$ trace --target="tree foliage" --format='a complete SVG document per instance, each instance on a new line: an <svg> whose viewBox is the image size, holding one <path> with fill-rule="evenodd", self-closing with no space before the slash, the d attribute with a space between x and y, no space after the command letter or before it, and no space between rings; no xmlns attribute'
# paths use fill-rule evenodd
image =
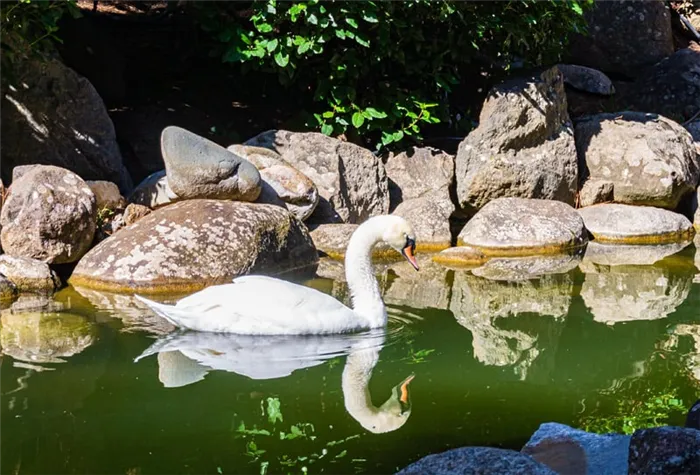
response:
<svg viewBox="0 0 700 475"><path fill-rule="evenodd" d="M544 64L558 59L569 33L581 30L584 24L583 11L593 0L540 1L534 0L514 0L507 2L454 2L427 0L413 0L402 2L346 1L326 1L282 2L267 0L250 2L204 2L197 4L198 22L218 43L216 51L224 62L242 63L248 67L277 74L280 83L312 94L315 105L306 124L328 135L338 135L353 130L384 147L410 137L418 137L425 125L454 119L445 100L467 70L478 63L489 63L494 69L507 70L516 60L527 66Z"/></svg>

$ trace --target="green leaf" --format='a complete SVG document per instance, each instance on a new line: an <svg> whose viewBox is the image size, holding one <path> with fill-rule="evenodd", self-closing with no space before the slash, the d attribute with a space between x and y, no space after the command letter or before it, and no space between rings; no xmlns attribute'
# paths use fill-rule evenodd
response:
<svg viewBox="0 0 700 475"><path fill-rule="evenodd" d="M315 14L311 14L307 16L307 22L312 25L317 25L318 23L318 19Z"/></svg>
<svg viewBox="0 0 700 475"><path fill-rule="evenodd" d="M263 23L263 24L256 25L256 28L259 32L264 33L268 33L272 31L273 29L272 25L271 25L267 23Z"/></svg>
<svg viewBox="0 0 700 475"><path fill-rule="evenodd" d="M579 15L583 15L583 10L576 0L573 0L571 5L571 9L577 14Z"/></svg>
<svg viewBox="0 0 700 475"><path fill-rule="evenodd" d="M358 24L357 22L354 18L348 17L346 17L345 20L350 26L356 29L360 26Z"/></svg>
<svg viewBox="0 0 700 475"><path fill-rule="evenodd" d="M371 107L369 107L365 109L365 111L370 117L375 118L382 119L387 117L387 114L384 112Z"/></svg>
<svg viewBox="0 0 700 475"><path fill-rule="evenodd" d="M378 18L375 12L365 12L363 15L363 20L369 23L378 23Z"/></svg>
<svg viewBox="0 0 700 475"><path fill-rule="evenodd" d="M365 119L361 112L355 112L352 116L352 123L354 127L359 129L364 123Z"/></svg>
<svg viewBox="0 0 700 475"><path fill-rule="evenodd" d="M297 54L301 55L307 52L313 46L313 42L307 42L300 44L297 49Z"/></svg>
<svg viewBox="0 0 700 475"><path fill-rule="evenodd" d="M404 136L404 132L400 130L392 134L393 140L395 142L397 142L403 139Z"/></svg>
<svg viewBox="0 0 700 475"><path fill-rule="evenodd" d="M324 118L333 118L334 116L334 112L332 111L327 111L322 114L323 119Z"/></svg>
<svg viewBox="0 0 700 475"><path fill-rule="evenodd" d="M268 419L270 423L274 424L278 421L282 422L283 418L280 407L281 405L278 398L267 397L267 411Z"/></svg>
<svg viewBox="0 0 700 475"><path fill-rule="evenodd" d="M270 40L267 43L266 47L268 52L273 52L277 47L279 42L277 38Z"/></svg>
<svg viewBox="0 0 700 475"><path fill-rule="evenodd" d="M335 35L339 38L341 39L345 39L346 37L346 33L344 30L340 29L336 29L335 31Z"/></svg>
<svg viewBox="0 0 700 475"><path fill-rule="evenodd" d="M330 124L323 124L321 128L321 132L325 135L330 136L333 134L333 126Z"/></svg>
<svg viewBox="0 0 700 475"><path fill-rule="evenodd" d="M370 46L370 42L369 41L365 36L358 33L355 37L356 42L359 44L364 47L368 47Z"/></svg>
<svg viewBox="0 0 700 475"><path fill-rule="evenodd" d="M280 51L276 53L274 57L275 61L279 66L283 68L287 66L289 62L289 54L285 54L281 51Z"/></svg>

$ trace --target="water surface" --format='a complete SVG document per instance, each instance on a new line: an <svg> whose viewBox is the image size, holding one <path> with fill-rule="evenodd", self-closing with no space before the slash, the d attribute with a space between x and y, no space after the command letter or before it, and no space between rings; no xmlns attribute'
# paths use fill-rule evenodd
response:
<svg viewBox="0 0 700 475"><path fill-rule="evenodd" d="M391 309L388 331L322 338L258 338L178 333L127 296L67 288L50 300L24 297L2 311L1 410L1 471L8 474L57 473L390 473L430 453L466 445L485 445L519 449L542 422L555 421L594 431L629 431L643 425L682 424L686 407L700 395L700 274L694 264L694 246L661 250L637 266L621 252L612 259L605 249L592 248L587 255L551 261L495 261L476 271L446 270L423 259L419 274L402 262L380 270L381 289ZM306 283L344 300L348 298L340 264L323 261L316 277ZM405 392L404 381L415 375Z"/></svg>

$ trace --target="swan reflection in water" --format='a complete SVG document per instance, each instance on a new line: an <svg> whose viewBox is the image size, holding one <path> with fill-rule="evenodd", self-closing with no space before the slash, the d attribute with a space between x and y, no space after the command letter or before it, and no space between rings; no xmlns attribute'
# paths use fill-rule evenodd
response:
<svg viewBox="0 0 700 475"><path fill-rule="evenodd" d="M317 366L332 358L347 355L342 377L342 388L346 411L367 430L373 433L384 433L396 430L405 424L411 413L411 400L408 386L414 376L410 375L394 387L389 398L379 407L373 406L368 385L386 339L386 332L383 328L362 333L343 335L318 335L300 336L296 335L258 336L186 331L173 333L160 338L141 354L136 360L158 353L159 378L165 387L180 387L202 380L210 370L221 370L235 373L257 380L281 378L291 375L292 371Z"/></svg>

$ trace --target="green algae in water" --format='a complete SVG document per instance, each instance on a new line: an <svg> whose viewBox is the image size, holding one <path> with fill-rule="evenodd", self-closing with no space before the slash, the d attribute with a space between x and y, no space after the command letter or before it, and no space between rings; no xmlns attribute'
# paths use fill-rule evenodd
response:
<svg viewBox="0 0 700 475"><path fill-rule="evenodd" d="M380 284L391 314L387 335L365 336L315 347L304 354L296 342L253 343L234 338L202 343L190 342L146 315L130 296L66 289L57 297L76 326L68 338L49 324L45 333L58 349L65 363L42 362L41 367L52 371L27 368L12 350L2 358L1 473L112 473L127 474L202 473L391 473L427 454L467 445L485 445L519 449L542 422L554 421L597 432L666 424L682 425L686 408L700 396L700 285L691 248L646 266L612 265L587 261L564 273L542 275L534 279L500 280L493 275L443 269L421 261L421 272L408 272L399 265L382 271ZM336 272L333 280L319 278L311 284L346 301L346 286ZM262 357L231 359L232 343L244 349L258 348ZM386 409L388 422L376 424L379 408ZM371 378L347 389L370 368ZM413 376L403 405L402 383ZM287 359L273 357L291 344ZM13 337L13 346L25 348L26 340ZM42 336L40 348L53 348ZM151 348L153 353L133 362Z"/></svg>

